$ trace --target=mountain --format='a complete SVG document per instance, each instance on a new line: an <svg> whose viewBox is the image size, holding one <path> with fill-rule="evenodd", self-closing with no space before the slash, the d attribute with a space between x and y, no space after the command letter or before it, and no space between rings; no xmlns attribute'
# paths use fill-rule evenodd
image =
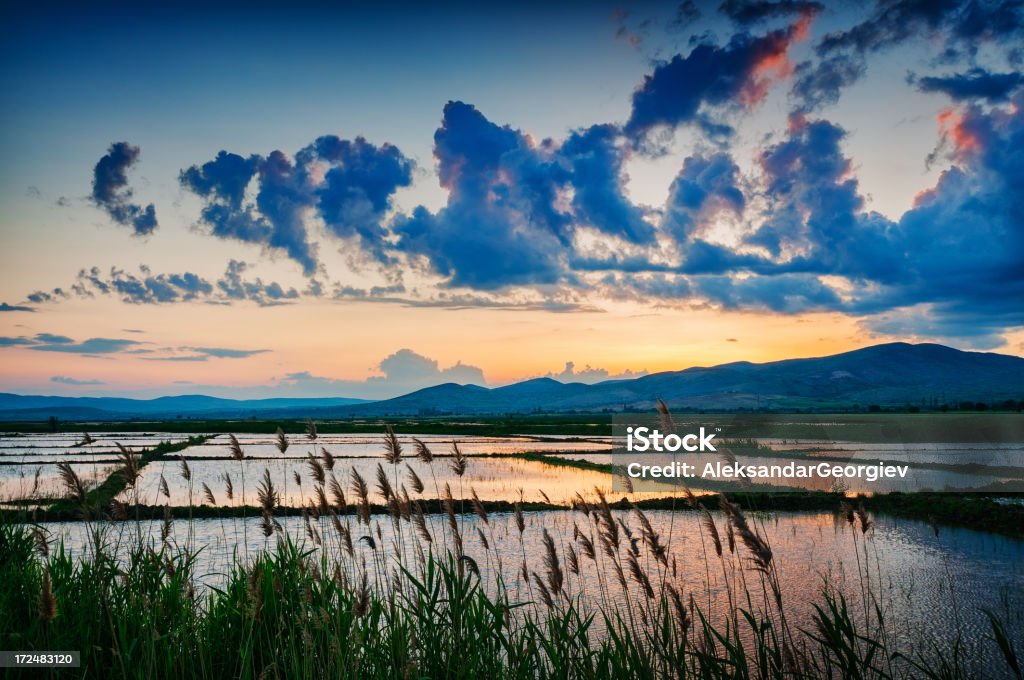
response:
<svg viewBox="0 0 1024 680"><path fill-rule="evenodd" d="M363 403L365 400L346 398L274 398L251 400L236 400L197 395L169 396L146 400L108 397L73 397L21 395L0 393L0 420L46 420L52 415L64 420L108 420L198 418L212 419L263 416L299 417L312 410Z"/></svg>
<svg viewBox="0 0 1024 680"><path fill-rule="evenodd" d="M428 388L389 400L328 410L335 416L409 415L436 412L473 414L527 412L537 410L551 411L650 410L658 397L677 410L710 409L818 409L901 405L934 398L942 402L1024 400L1024 358L992 353L966 352L935 344L889 343L826 357L786 360L759 364L740 362L654 374L629 380L613 380L590 385L538 379L494 389L449 384Z"/></svg>
<svg viewBox="0 0 1024 680"><path fill-rule="evenodd" d="M144 400L110 398L41 397L0 394L0 420L44 420L52 415L65 420L106 420L175 418L300 417L328 418L371 417L386 415L473 414L622 410L650 411L659 397L675 410L818 409L914 404L933 399L945 404L961 401L1000 402L1009 399L1024 401L1024 358L1000 354L962 351L936 344L887 343L831 356L760 363L740 362L659 373L629 380L612 380L594 384L564 383L545 377L496 388L446 383L375 403L346 398L231 400L195 395Z"/></svg>

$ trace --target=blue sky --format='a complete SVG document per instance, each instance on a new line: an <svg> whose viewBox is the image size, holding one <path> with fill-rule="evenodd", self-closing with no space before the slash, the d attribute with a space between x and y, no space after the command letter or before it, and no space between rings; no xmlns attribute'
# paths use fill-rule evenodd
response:
<svg viewBox="0 0 1024 680"><path fill-rule="evenodd" d="M968 348L1024 353L1024 228L1022 222L1022 11L1020 3L955 1L848 4L727 0L723 3L540 3L342 6L331 4L46 5L13 7L0 73L4 99L0 137L1 351L7 356L0 389L28 392L154 394L199 388L229 394L328 393L382 397L451 375L489 385L543 374L586 380L737 359L762 360L827 353L887 340L935 341Z"/></svg>

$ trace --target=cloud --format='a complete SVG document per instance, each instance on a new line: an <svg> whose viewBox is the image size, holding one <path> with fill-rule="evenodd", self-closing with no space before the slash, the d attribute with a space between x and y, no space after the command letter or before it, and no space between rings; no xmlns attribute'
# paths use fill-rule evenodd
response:
<svg viewBox="0 0 1024 680"><path fill-rule="evenodd" d="M35 336L35 340L40 343L47 344L70 344L75 343L73 339L66 336L58 335L47 333L40 333Z"/></svg>
<svg viewBox="0 0 1024 680"><path fill-rule="evenodd" d="M31 345L35 343L33 339L22 336L20 337L15 337L5 336L0 338L0 347L25 346Z"/></svg>
<svg viewBox="0 0 1024 680"><path fill-rule="evenodd" d="M50 379L51 382L56 383L73 386L93 386L107 384L104 382L99 380L87 379L84 380L66 376L52 376Z"/></svg>
<svg viewBox="0 0 1024 680"><path fill-rule="evenodd" d="M493 124L471 105L451 101L445 106L442 126L435 132L435 153L441 185L450 192L446 206L435 214L420 205L410 215L397 217L392 227L399 238L397 248L410 255L424 257L436 273L449 279L449 285L489 290L512 285L538 285L558 283L566 277L564 251L569 238L570 215L556 206L557 187L568 180L568 172L555 162L550 144L534 145L524 134L509 127Z"/></svg>
<svg viewBox="0 0 1024 680"><path fill-rule="evenodd" d="M805 37L811 16L805 14L798 22L786 28L755 36L745 32L736 33L724 47L702 42L686 56L677 53L670 61L659 63L635 91L632 98L632 110L624 131L636 139L653 128L662 126L672 128L682 124L694 123L715 136L730 133L731 129L712 120L707 107L735 108L754 105L762 100L772 82L791 73L787 52L793 43Z"/></svg>
<svg viewBox="0 0 1024 680"><path fill-rule="evenodd" d="M644 219L644 211L627 198L624 188L629 178L621 169L627 156L621 133L614 125L595 125L589 128L572 133L560 149L560 155L564 157L572 170L571 183L573 190L573 210L576 223L591 226L606 234L619 237L629 242L645 244L653 242L655 234L653 226Z"/></svg>
<svg viewBox="0 0 1024 680"><path fill-rule="evenodd" d="M247 358L255 355L269 352L271 350L265 349L247 350L226 348L208 347L185 347L184 350L195 352L202 355L217 358Z"/></svg>
<svg viewBox="0 0 1024 680"><path fill-rule="evenodd" d="M30 349L38 351L68 353L93 355L118 353L131 348L140 343L135 341L124 339L98 338L91 338L80 342L68 342L64 341L52 343L31 344Z"/></svg>
<svg viewBox="0 0 1024 680"><path fill-rule="evenodd" d="M989 42L1010 42L1020 37L1024 26L1024 8L1014 0L997 0L993 2L978 2L974 0L894 0L889 2L879 2L867 18L849 29L839 30L824 36L818 47L819 52L826 53L849 49L861 52L873 52L901 43L912 37L925 35L940 36L949 43L949 48L963 48L973 55L982 44Z"/></svg>
<svg viewBox="0 0 1024 680"><path fill-rule="evenodd" d="M225 275L213 282L193 272L175 273L153 273L147 265L140 265L140 275L135 275L115 267L111 268L109 274L105 274L97 267L80 270L72 290L79 297L93 297L97 295L115 295L128 304L165 304L195 301L214 303L226 303L247 300L262 306L285 304L301 297L294 287L286 288L276 282L264 282L261 278L247 279L242 276L250 265L242 261L230 260L226 268Z"/></svg>
<svg viewBox="0 0 1024 680"><path fill-rule="evenodd" d="M688 157L671 185L660 227L662 231L670 235L679 243L686 243L692 240L701 226L709 223L715 216L723 211L741 215L745 206L745 197L738 185L739 168L728 153L718 153L708 156L697 155Z"/></svg>
<svg viewBox="0 0 1024 680"><path fill-rule="evenodd" d="M211 161L182 170L179 177L180 184L205 200L200 219L217 237L257 244L271 251L281 251L300 265L306 275L312 276L319 266L316 245L311 241L306 222L307 216L313 211L322 218L330 233L342 238L353 238L379 258L383 258L383 241L386 233L381 224L395 190L411 183L413 163L392 145L375 146L360 136L351 141L332 136L323 136L298 152L293 159L278 149L268 155L243 157L223 150ZM254 183L255 199L246 200L246 189Z"/></svg>
<svg viewBox="0 0 1024 680"><path fill-rule="evenodd" d="M392 207L392 197L396 189L411 185L414 163L402 154L398 148L388 144L378 147L359 137L352 141L330 135L318 138L305 152L317 161L326 163L328 168L316 193L318 212L330 232L343 239L355 238L378 259L386 261L384 246L387 233L382 225L385 215Z"/></svg>
<svg viewBox="0 0 1024 680"><path fill-rule="evenodd" d="M40 290L29 294L26 297L29 302L36 304L48 303L67 298L68 294L61 288L55 288L49 292Z"/></svg>
<svg viewBox="0 0 1024 680"><path fill-rule="evenodd" d="M718 9L740 25L754 24L772 18L794 16L812 16L821 12L825 8L821 3L802 0L780 0L776 2L757 0L724 0Z"/></svg>
<svg viewBox="0 0 1024 680"><path fill-rule="evenodd" d="M29 306L19 305L11 305L5 302L0 303L0 312L34 312L35 308Z"/></svg>
<svg viewBox="0 0 1024 680"><path fill-rule="evenodd" d="M798 110L807 113L828 105L838 102L842 90L863 77L867 70L866 60L861 56L835 55L815 61L803 61L797 65L794 72L795 76L791 90L791 94L798 103Z"/></svg>
<svg viewBox="0 0 1024 680"><path fill-rule="evenodd" d="M649 373L645 370L636 371L628 370L618 374L612 374L607 369L591 367L589 364L577 371L575 362L567 361L563 370L558 373L549 373L544 376L561 382L570 383L574 382L592 384L609 380L629 379L643 376Z"/></svg>
<svg viewBox="0 0 1024 680"><path fill-rule="evenodd" d="M140 155L140 149L125 142L115 142L109 147L108 153L96 163L93 173L93 186L91 198L95 205L106 211L111 218L119 224L132 227L135 235L147 235L153 232L158 225L153 203L144 207L131 201L133 194L127 178L127 171L137 163Z"/></svg>
<svg viewBox="0 0 1024 680"><path fill-rule="evenodd" d="M995 73L976 67L965 72L942 76L910 77L909 82L916 85L922 92L936 92L945 94L956 101L982 99L994 102L1006 101L1012 92L1024 82L1024 74L1019 72Z"/></svg>
<svg viewBox="0 0 1024 680"><path fill-rule="evenodd" d="M258 277L253 280L245 280L242 276L249 266L246 262L231 260L223 277L216 282L217 288L227 300L232 301L249 300L261 306L273 306L287 303L300 297L298 291L293 287L286 289L276 282L264 283L262 279Z"/></svg>
<svg viewBox="0 0 1024 680"><path fill-rule="evenodd" d="M438 362L408 349L401 349L383 359L376 367L383 375L370 376L365 380L343 380L314 375L307 371L289 373L279 380L274 388L274 394L292 394L305 396L342 397L373 399L386 399L427 387L448 382L463 384L487 385L484 375L480 368L458 362L443 369Z"/></svg>

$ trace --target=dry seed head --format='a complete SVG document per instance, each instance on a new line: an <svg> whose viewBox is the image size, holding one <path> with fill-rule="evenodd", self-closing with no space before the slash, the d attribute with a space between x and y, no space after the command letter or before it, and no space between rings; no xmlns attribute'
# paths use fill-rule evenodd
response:
<svg viewBox="0 0 1024 680"><path fill-rule="evenodd" d="M433 462L433 454L424 442L417 438L413 438L415 448L417 457L423 462L429 464Z"/></svg>
<svg viewBox="0 0 1024 680"><path fill-rule="evenodd" d="M234 434L229 434L229 448L232 458L239 461L245 457L242 448L239 443L238 440Z"/></svg>

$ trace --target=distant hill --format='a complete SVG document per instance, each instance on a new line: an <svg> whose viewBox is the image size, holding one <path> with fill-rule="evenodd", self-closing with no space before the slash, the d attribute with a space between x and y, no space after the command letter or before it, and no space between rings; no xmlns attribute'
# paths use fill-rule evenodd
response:
<svg viewBox="0 0 1024 680"><path fill-rule="evenodd" d="M819 409L916 404L935 399L941 402L1024 400L1024 358L1001 354L962 351L936 344L888 343L825 357L787 360L759 364L740 362L659 373L628 380L611 380L591 385L540 378L496 388L448 383L423 389L391 399L373 402L345 398L234 400L195 395L142 400L104 398L43 397L0 394L0 420L45 420L52 415L65 420L120 420L127 419L271 417L367 417L387 415L480 414L653 409L656 398L662 398L675 410Z"/></svg>
<svg viewBox="0 0 1024 680"><path fill-rule="evenodd" d="M470 414L546 411L651 410L659 397L676 410L725 409L819 409L901 405L931 399L942 401L996 401L1024 399L1024 358L992 353L967 352L935 344L890 343L821 358L793 359L760 364L740 362L659 373L628 380L613 380L590 385L537 379L495 389L449 384L428 388L392 399L328 410L336 416L412 415L434 411Z"/></svg>
<svg viewBox="0 0 1024 680"><path fill-rule="evenodd" d="M197 395L169 396L146 400L108 397L70 397L21 395L0 393L0 421L33 420L45 420L52 416L65 420L107 420L198 418L216 419L260 416L300 417L313 410L364 403L365 400L346 398L275 398L251 400L236 400Z"/></svg>

